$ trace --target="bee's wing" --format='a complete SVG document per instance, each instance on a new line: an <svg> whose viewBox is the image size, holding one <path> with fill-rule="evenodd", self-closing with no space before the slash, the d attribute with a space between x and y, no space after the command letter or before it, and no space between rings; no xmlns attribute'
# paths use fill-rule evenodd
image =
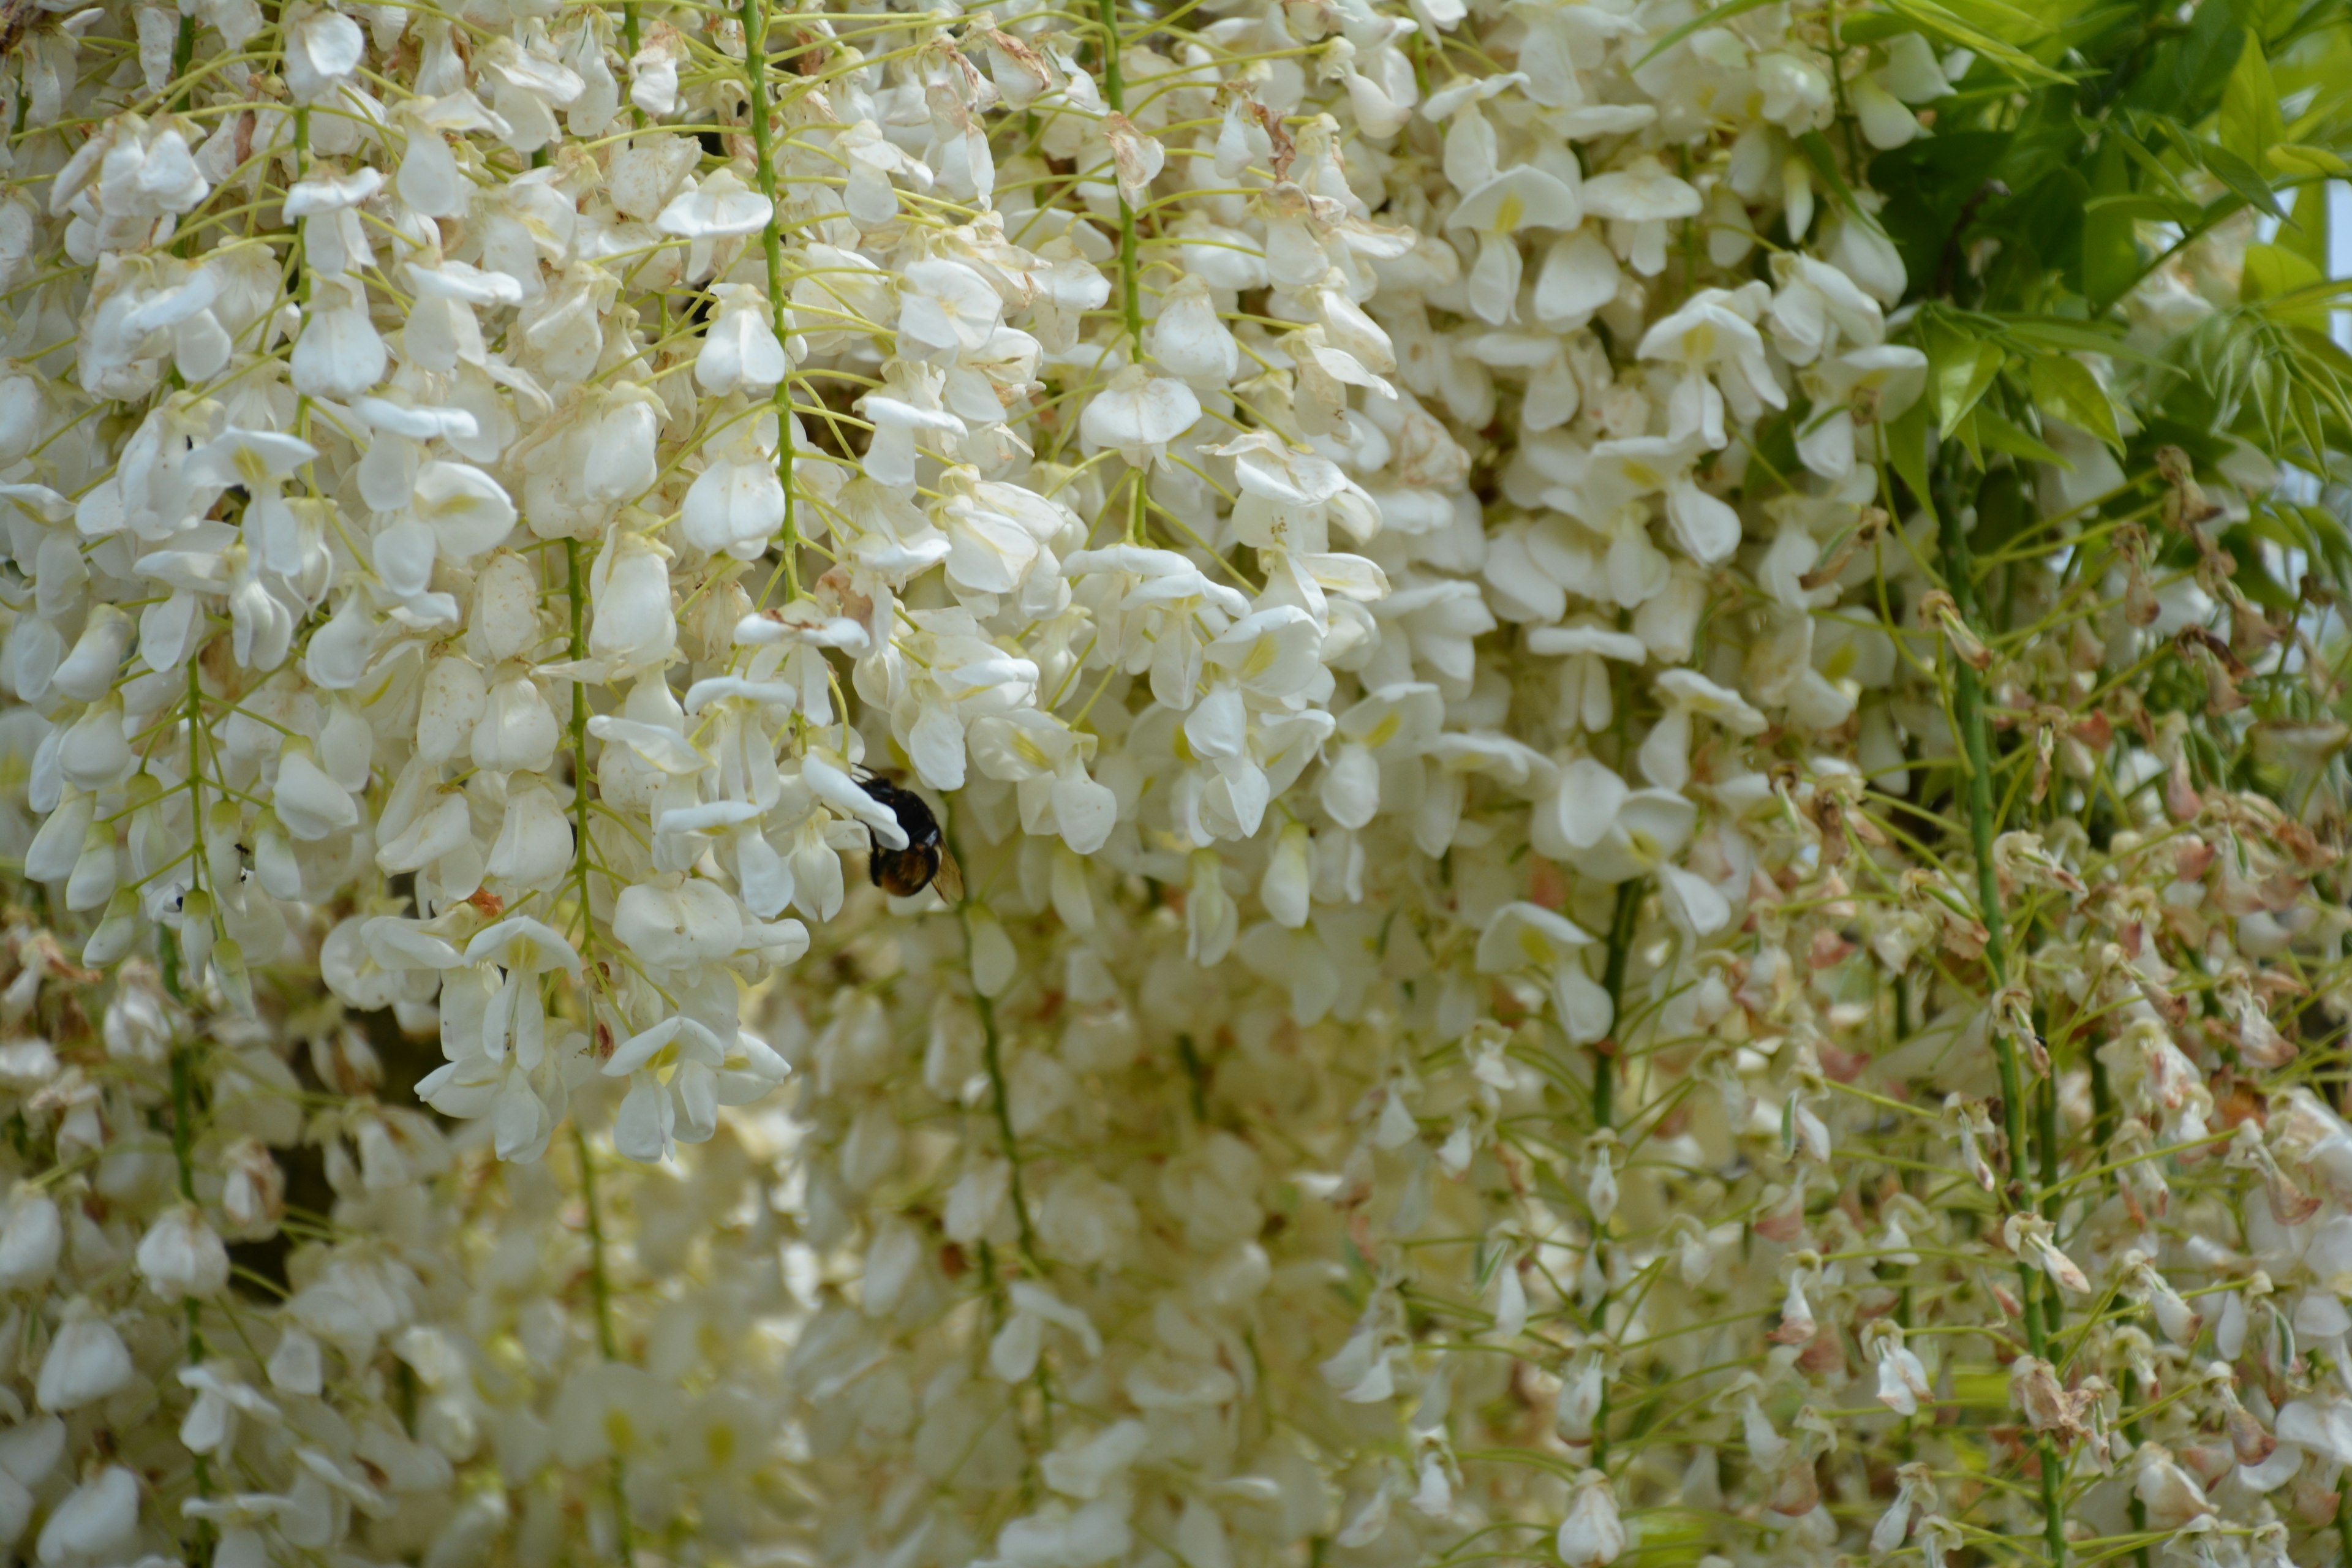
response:
<svg viewBox="0 0 2352 1568"><path fill-rule="evenodd" d="M951 906L961 902L965 894L960 867L951 854L943 847L940 850L939 864L931 883L944 902Z"/></svg>

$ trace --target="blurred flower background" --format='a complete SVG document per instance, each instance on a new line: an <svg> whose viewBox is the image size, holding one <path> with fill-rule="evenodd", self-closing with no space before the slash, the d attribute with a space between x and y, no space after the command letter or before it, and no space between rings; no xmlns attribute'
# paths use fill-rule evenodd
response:
<svg viewBox="0 0 2352 1568"><path fill-rule="evenodd" d="M1453 1568L1472 1563L2321 1568L2352 1552L2352 1000L2346 840L2352 360L2336 340L2352 137L2352 9L2342 0L1007 0L989 9L831 0L5 0L0 32L0 1548L42 1568L777 1563L845 1568Z"/></svg>

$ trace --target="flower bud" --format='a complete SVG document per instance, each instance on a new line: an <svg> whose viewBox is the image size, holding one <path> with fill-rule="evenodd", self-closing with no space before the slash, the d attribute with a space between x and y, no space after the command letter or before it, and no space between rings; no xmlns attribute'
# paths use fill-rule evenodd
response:
<svg viewBox="0 0 2352 1568"><path fill-rule="evenodd" d="M165 1300L205 1300L217 1295L226 1283L230 1266L226 1249L195 1206L183 1204L159 1216L142 1239L136 1250L137 1268L152 1290Z"/></svg>
<svg viewBox="0 0 2352 1568"><path fill-rule="evenodd" d="M1559 1558L1570 1568L1607 1568L1625 1548L1626 1537L1610 1481L1598 1471L1585 1470L1574 1481L1567 1515L1557 1531L1556 1545Z"/></svg>

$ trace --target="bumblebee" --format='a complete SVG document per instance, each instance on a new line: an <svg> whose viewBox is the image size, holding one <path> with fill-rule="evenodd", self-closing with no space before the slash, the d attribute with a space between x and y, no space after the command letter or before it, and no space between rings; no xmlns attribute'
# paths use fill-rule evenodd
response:
<svg viewBox="0 0 2352 1568"><path fill-rule="evenodd" d="M892 811L908 843L904 850L884 847L869 826L869 875L874 884L895 897L914 897L928 886L935 887L945 903L960 903L963 891L960 869L944 844L941 830L928 803L915 793L878 777L858 781L869 796Z"/></svg>

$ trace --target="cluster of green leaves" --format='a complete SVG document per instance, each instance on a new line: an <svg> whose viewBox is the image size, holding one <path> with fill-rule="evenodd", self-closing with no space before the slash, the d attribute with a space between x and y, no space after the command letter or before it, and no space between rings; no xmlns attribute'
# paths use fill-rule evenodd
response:
<svg viewBox="0 0 2352 1568"><path fill-rule="evenodd" d="M1876 218L1906 262L1915 308L1905 332L1932 361L1928 395L1889 434L1892 466L1915 503L1981 497L1991 476L2015 467L2063 462L2043 424L2059 420L2110 447L2126 479L2108 513L2144 515L2163 490L2154 454L2178 447L2206 474L2242 443L2284 467L2333 483L2352 478L2352 361L2328 330L2347 283L2329 279L2328 182L2352 173L2352 4L2345 0L2086 0L2028 16L1992 0L1972 0L1960 25L1927 26L1910 4L1852 19L1844 36L1868 37L1867 26L1925 26L1948 44L1992 36L1954 96L1938 102L1932 134L1870 161L1867 184L1886 195ZM2279 581L2281 560L2332 592L2352 584L2352 542L2333 509L2272 500L2222 534L2247 598L2281 616L2308 604L2301 581ZM2134 329L2133 291L2206 239L2198 280L2215 310L2185 333ZM2199 556L2195 541L2178 535L2157 540L2159 570L2188 571ZM2275 688L2293 716L2309 718L2309 693L2288 682ZM2058 544L2089 520L2038 518ZM2111 374L2093 375L2084 356L2104 355ZM2003 542L1979 536L1979 557Z"/></svg>

